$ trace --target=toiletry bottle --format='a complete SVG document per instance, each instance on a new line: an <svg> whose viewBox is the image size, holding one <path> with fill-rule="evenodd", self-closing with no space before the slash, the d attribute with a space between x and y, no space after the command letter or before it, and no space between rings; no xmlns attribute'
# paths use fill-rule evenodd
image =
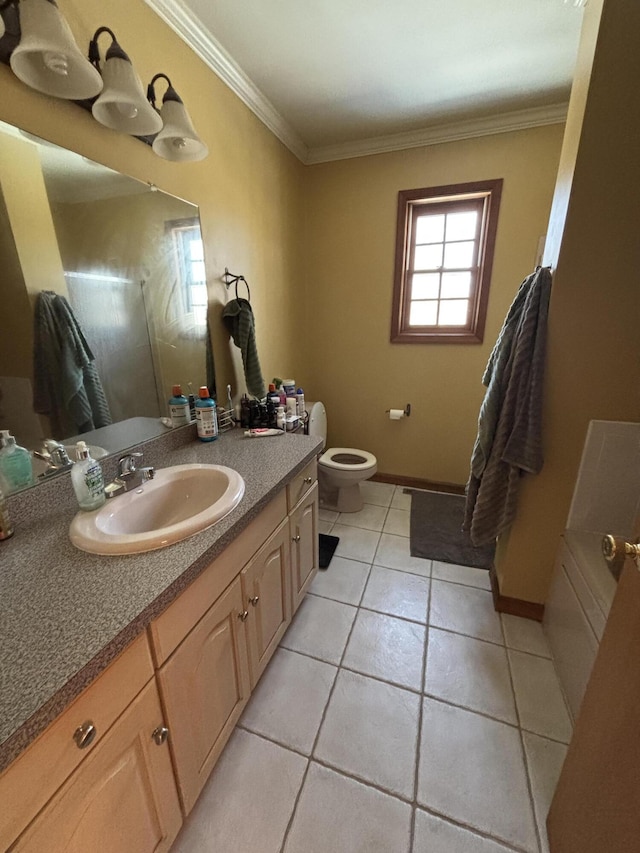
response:
<svg viewBox="0 0 640 853"><path fill-rule="evenodd" d="M299 418L304 419L305 415L305 403L304 392L302 388L298 388L296 396L297 400L297 413Z"/></svg>
<svg viewBox="0 0 640 853"><path fill-rule="evenodd" d="M0 541L7 539L12 536L14 531L11 522L5 498L1 490L0 491Z"/></svg>
<svg viewBox="0 0 640 853"><path fill-rule="evenodd" d="M276 414L276 423L277 429L285 430L286 426L286 419L285 410L283 406L278 406Z"/></svg>
<svg viewBox="0 0 640 853"><path fill-rule="evenodd" d="M218 436L218 426L216 404L214 400L210 397L208 389L205 385L199 388L199 398L196 402L196 415L198 436L201 441L207 442L216 440Z"/></svg>
<svg viewBox="0 0 640 853"><path fill-rule="evenodd" d="M1 430L0 435L0 486L8 493L33 484L33 475L31 455L27 449L18 445L15 438L10 434L9 430Z"/></svg>
<svg viewBox="0 0 640 853"><path fill-rule="evenodd" d="M174 385L172 388L172 397L168 400L169 410L169 414L173 427L185 425L191 422L190 410L190 406L188 398L182 394L182 389L180 385Z"/></svg>
<svg viewBox="0 0 640 853"><path fill-rule="evenodd" d="M86 511L96 510L104 504L106 499L102 470L100 464L91 457L89 449L84 441L78 441L76 447L76 461L71 470L71 480L80 508Z"/></svg>
<svg viewBox="0 0 640 853"><path fill-rule="evenodd" d="M249 428L250 424L250 416L249 399L246 393L242 395L240 406L240 423L243 428Z"/></svg>
<svg viewBox="0 0 640 853"><path fill-rule="evenodd" d="M285 394L285 399L289 397L295 397L296 389L295 380L291 379L282 379L282 388Z"/></svg>

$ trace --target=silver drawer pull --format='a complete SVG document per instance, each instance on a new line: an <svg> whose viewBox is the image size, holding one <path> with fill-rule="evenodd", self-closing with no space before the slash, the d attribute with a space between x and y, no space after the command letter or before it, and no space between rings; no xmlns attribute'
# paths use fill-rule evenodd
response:
<svg viewBox="0 0 640 853"><path fill-rule="evenodd" d="M247 610L245 610L238 614L238 619L239 617L240 621L245 622L247 619L249 614Z"/></svg>
<svg viewBox="0 0 640 853"><path fill-rule="evenodd" d="M153 731L151 736L155 743L160 746L166 742L168 738L169 733L169 729L164 726L159 726Z"/></svg>
<svg viewBox="0 0 640 853"><path fill-rule="evenodd" d="M257 605L259 601L259 596L257 595L250 598L249 601L254 607L257 606Z"/></svg>
<svg viewBox="0 0 640 853"><path fill-rule="evenodd" d="M97 730L91 720L87 720L76 729L73 735L73 739L78 747L78 748L83 749L91 745L95 739L97 732Z"/></svg>
<svg viewBox="0 0 640 853"><path fill-rule="evenodd" d="M292 542L297 543L295 542L299 542L301 538L300 535L296 535L298 536L292 537Z"/></svg>
<svg viewBox="0 0 640 853"><path fill-rule="evenodd" d="M303 481L306 484L310 484L313 482L313 478L311 477L305 477Z"/></svg>

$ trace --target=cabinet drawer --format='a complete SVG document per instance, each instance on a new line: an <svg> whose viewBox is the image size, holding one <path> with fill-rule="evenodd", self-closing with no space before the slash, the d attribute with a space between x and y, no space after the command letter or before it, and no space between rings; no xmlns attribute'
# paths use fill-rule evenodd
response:
<svg viewBox="0 0 640 853"><path fill-rule="evenodd" d="M299 472L287 486L287 500L288 510L290 513L303 496L313 485L317 479L317 462L315 458L300 472Z"/></svg>
<svg viewBox="0 0 640 853"><path fill-rule="evenodd" d="M149 629L156 665L160 666L171 654L228 586L286 516L286 502L283 489L267 506L224 551L218 558L207 567L167 609L162 615L152 622Z"/></svg>
<svg viewBox="0 0 640 853"><path fill-rule="evenodd" d="M26 826L88 754L92 752L114 722L153 676L153 667L146 635L141 635L86 689L0 777L0 849L4 850ZM78 727L90 720L98 734L90 744L81 750L74 741L74 733Z"/></svg>

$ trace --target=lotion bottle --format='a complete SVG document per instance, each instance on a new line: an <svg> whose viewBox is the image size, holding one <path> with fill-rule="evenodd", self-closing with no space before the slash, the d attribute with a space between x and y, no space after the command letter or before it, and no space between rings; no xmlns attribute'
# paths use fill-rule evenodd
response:
<svg viewBox="0 0 640 853"><path fill-rule="evenodd" d="M216 404L214 400L210 397L208 389L205 385L199 388L199 398L196 402L196 415L198 436L201 441L207 442L216 440L218 436L218 426Z"/></svg>
<svg viewBox="0 0 640 853"><path fill-rule="evenodd" d="M89 449L84 441L78 441L76 447L76 457L78 461L74 464L71 470L71 480L80 508L85 511L90 511L98 509L104 504L106 499L102 469L99 463L91 457Z"/></svg>
<svg viewBox="0 0 640 853"><path fill-rule="evenodd" d="M17 445L15 437L10 434L9 430L0 430L0 485L8 493L33 484L33 473L31 455L26 448Z"/></svg>
<svg viewBox="0 0 640 853"><path fill-rule="evenodd" d="M191 422L190 406L188 398L182 394L182 389L180 385L174 385L172 388L172 397L168 400L169 410L169 414L173 428L174 427L185 425Z"/></svg>

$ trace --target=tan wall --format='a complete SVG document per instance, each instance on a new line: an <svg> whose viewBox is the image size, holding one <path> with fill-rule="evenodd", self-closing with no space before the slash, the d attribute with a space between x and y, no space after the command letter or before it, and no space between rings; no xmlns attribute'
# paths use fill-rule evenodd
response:
<svg viewBox="0 0 640 853"><path fill-rule="evenodd" d="M98 0L62 0L59 4L84 51L98 26L110 25L131 57L141 78L147 82L158 70L167 73L186 104L197 129L210 148L210 156L200 163L178 164L161 160L142 142L102 127L78 106L37 94L18 81L6 66L0 67L0 118L129 175L148 182L200 206L210 297L219 313L228 293L219 279L226 266L245 275L249 281L257 325L258 346L265 375L284 372L295 363L297 316L297 300L289 298L301 279L302 204L301 165L263 125L142 0L113 0L107 6ZM220 384L232 383L237 391L241 383L234 370L228 336L221 330L213 339Z"/></svg>
<svg viewBox="0 0 640 853"><path fill-rule="evenodd" d="M360 447L376 454L381 472L455 483L465 483L483 394L482 373L508 308L522 279L532 271L540 236L545 234L564 129L559 125L313 166L307 169L306 194L308 209L306 323L300 338L307 353L304 378L296 369L296 380L304 383L307 399L323 399L327 409L331 445ZM394 344L389 343L398 190L503 177L504 183L484 344L480 345ZM392 423L385 415L386 408L403 408L409 401L412 405L411 418Z"/></svg>
<svg viewBox="0 0 640 853"><path fill-rule="evenodd" d="M639 355L640 301L638 274L640 267L640 195L635 190L640 184L640 116L629 80L640 79L640 54L637 48L640 31L640 6L633 0L605 0L600 23L601 0L586 6L587 25L584 31L583 51L590 51L589 62L584 54L578 66L581 75L574 87L553 223L556 237L547 248L549 261L556 262L550 311L545 410L545 467L539 476L524 479L518 515L507 542L502 543L498 572L503 595L539 602L545 601L558 539L565 525L587 428L591 419L640 421L640 359Z"/></svg>

